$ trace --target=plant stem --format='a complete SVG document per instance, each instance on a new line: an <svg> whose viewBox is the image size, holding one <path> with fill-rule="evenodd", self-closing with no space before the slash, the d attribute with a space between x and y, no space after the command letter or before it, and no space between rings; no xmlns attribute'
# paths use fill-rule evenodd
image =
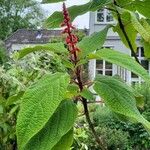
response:
<svg viewBox="0 0 150 150"><path fill-rule="evenodd" d="M85 112L86 119L89 125L89 127L91 130L94 136L96 141L101 149L102 150L107 150L107 149L104 145L102 140L100 139L95 130L92 122L90 118L89 112L87 104L87 100L86 99L82 97L82 101L84 109L84 114ZM76 69L76 76L78 81L78 85L80 89L81 92L83 90L83 86L81 72L81 68L79 65Z"/></svg>
<svg viewBox="0 0 150 150"><path fill-rule="evenodd" d="M73 34L72 33L72 29L74 29L74 28L71 23L70 21L70 17L67 9L65 3L63 3L63 10L64 22L60 25L62 26L66 26L63 32L63 33L67 33L69 35L66 38L66 44L68 45L68 49L70 53L71 61L76 67L79 58L78 57L78 53L80 50L77 46L78 38ZM89 125L89 129L90 127L92 131L97 142L102 150L107 150L104 146L102 141L97 134L91 121L89 113L87 104L87 100L82 97L81 98L84 108L86 119ZM82 70L81 66L82 65L78 66L74 69L75 73L76 79L74 79L74 82L79 86L80 92L83 90L84 86L82 78ZM77 103L78 99L76 98L75 102Z"/></svg>
<svg viewBox="0 0 150 150"><path fill-rule="evenodd" d="M102 139L100 139L95 130L91 120L90 117L88 108L87 104L87 100L83 98L83 101L82 102L84 107L84 111L86 118L87 121L92 132L94 136L96 141L101 149L102 150L107 150L107 149L104 145Z"/></svg>
<svg viewBox="0 0 150 150"><path fill-rule="evenodd" d="M134 49L127 34L125 28L121 19L120 12L119 14L118 10L116 10L117 16L118 17L118 21L120 28L122 31L128 44L131 51L134 57L138 64L139 63L140 65L140 63L137 57L135 51L134 53ZM118 6L118 5L115 0L114 1L114 5L117 6Z"/></svg>

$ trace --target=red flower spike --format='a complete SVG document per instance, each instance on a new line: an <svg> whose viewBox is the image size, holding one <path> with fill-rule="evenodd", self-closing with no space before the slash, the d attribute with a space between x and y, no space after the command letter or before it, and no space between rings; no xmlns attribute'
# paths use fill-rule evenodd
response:
<svg viewBox="0 0 150 150"><path fill-rule="evenodd" d="M79 52L80 51L78 47L76 45L78 41L78 39L76 35L72 33L73 32L71 31L76 29L72 24L70 21L71 19L69 15L69 13L66 7L65 3L63 3L63 14L64 20L62 24L61 23L61 27L65 27L62 32L62 33L66 33L68 34L66 38L66 44L68 45L68 49L72 55L73 54L74 54L74 62L76 59L76 52ZM72 56L71 55L72 60L71 58L72 62L73 60Z"/></svg>

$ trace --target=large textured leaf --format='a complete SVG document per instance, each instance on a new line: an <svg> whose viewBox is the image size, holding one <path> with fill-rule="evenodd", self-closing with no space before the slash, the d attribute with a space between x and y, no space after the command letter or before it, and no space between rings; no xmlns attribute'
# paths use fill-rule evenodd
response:
<svg viewBox="0 0 150 150"><path fill-rule="evenodd" d="M134 1L134 5L137 11L143 15L147 18L150 18L150 9L149 8L150 4L150 0L141 0L143 1L139 0L135 0L137 1Z"/></svg>
<svg viewBox="0 0 150 150"><path fill-rule="evenodd" d="M116 113L124 116L132 120L143 124L144 128L145 126L147 130L150 130L150 122L149 122L145 119L143 117L138 110L136 106L136 102L134 96L134 94L130 87L129 87L125 84L119 80L116 79L112 77L106 76L98 76L96 79L94 87L94 90L102 97L106 104L112 111Z"/></svg>
<svg viewBox="0 0 150 150"><path fill-rule="evenodd" d="M48 52L61 54L62 53L67 53L67 49L65 48L63 43L52 43L50 44L39 45L32 47L28 47L23 49L18 52L18 59L22 58L28 54L33 52L40 51L48 51Z"/></svg>
<svg viewBox="0 0 150 150"><path fill-rule="evenodd" d="M136 17L136 15L134 13L130 12L131 20L131 22L135 29L142 37L146 42L150 42L150 35L147 31L145 27L144 29L144 25L143 27L142 25Z"/></svg>
<svg viewBox="0 0 150 150"><path fill-rule="evenodd" d="M85 88L84 88L80 94L80 95L90 101L94 100L94 95L89 89Z"/></svg>
<svg viewBox="0 0 150 150"><path fill-rule="evenodd" d="M61 140L51 149L54 150L60 150L60 146L61 148L61 150L70 150L70 148L73 142L73 130L71 130L61 138Z"/></svg>
<svg viewBox="0 0 150 150"><path fill-rule="evenodd" d="M46 75L35 84L28 89L25 93L22 99L21 109L18 116L16 131L17 129L17 138L18 142L19 150L22 150L29 140L43 128L55 111L64 97L65 91L66 93L67 86L69 82L69 78L68 75L60 73L50 75Z"/></svg>
<svg viewBox="0 0 150 150"><path fill-rule="evenodd" d="M56 149L61 142L61 147L58 148L62 150L62 148L68 146L66 145L66 141L68 138L68 142L72 144L72 137L70 140L70 137L63 137L72 128L75 120L77 116L77 109L75 104L71 101L67 100L68 101L63 101L60 105L57 110L53 115L45 126L38 134L33 137L27 145L24 150L47 150ZM58 142L58 145L56 146L55 145L57 144ZM54 146L56 147L54 148L53 148ZM70 134L69 136L71 136Z"/></svg>
<svg viewBox="0 0 150 150"><path fill-rule="evenodd" d="M106 39L107 34L108 30L111 26L112 25L109 25L107 26L102 30L99 32L95 33L90 36L83 38L84 39L80 42L79 43L78 45L81 50L81 54L80 52L81 57L83 57L96 50L97 49L102 47Z"/></svg>
<svg viewBox="0 0 150 150"><path fill-rule="evenodd" d="M94 0L90 2L82 5L78 5L78 6L76 5L68 8L68 9L72 22L77 16L82 15L89 11L94 11L101 8L105 5L111 2L111 0ZM63 21L63 16L61 11L57 12L59 11L55 12L47 19L45 23L46 27L51 28L55 28L60 26L60 25Z"/></svg>
<svg viewBox="0 0 150 150"><path fill-rule="evenodd" d="M137 47L136 42L137 32L132 24L130 20L130 16L128 12L123 12L121 15L122 22L124 26L125 31L133 48L136 53ZM126 38L123 32L122 33L122 28L120 28L119 22L114 28L114 31L118 33L122 41L128 49L129 48L130 48L127 40L126 39Z"/></svg>
<svg viewBox="0 0 150 150"><path fill-rule="evenodd" d="M133 11L135 10L133 1L131 0L115 0L117 1L117 5L118 3L120 7L123 8Z"/></svg>
<svg viewBox="0 0 150 150"><path fill-rule="evenodd" d="M91 59L103 59L107 61L120 66L127 69L132 72L143 78L143 79L148 81L149 83L150 81L150 77L147 71L133 59L133 58L126 54L124 54L115 50L104 48L106 49L102 49L93 54L90 54L89 57Z"/></svg>
<svg viewBox="0 0 150 150"><path fill-rule="evenodd" d="M42 0L42 3L53 3L62 2L66 0Z"/></svg>

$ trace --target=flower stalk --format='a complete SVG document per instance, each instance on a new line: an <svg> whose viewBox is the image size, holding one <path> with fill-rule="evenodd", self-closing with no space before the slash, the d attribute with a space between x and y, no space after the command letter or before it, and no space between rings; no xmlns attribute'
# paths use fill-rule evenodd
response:
<svg viewBox="0 0 150 150"><path fill-rule="evenodd" d="M72 25L70 15L69 17L69 13L66 7L65 3L63 3L63 13L64 21L61 25L61 27L64 27L64 29L62 33L67 34L66 41L66 43L68 47L68 49L71 54L71 60L76 64L78 60L77 59L77 52L79 52L80 51L76 44L78 43L78 39L76 35L74 33L73 35L73 30L77 29Z"/></svg>
<svg viewBox="0 0 150 150"><path fill-rule="evenodd" d="M61 27L64 27L62 34L67 34L66 41L65 41L67 46L70 53L71 60L74 65L76 65L79 60L78 54L80 51L81 50L77 47L78 39L77 37L74 33L73 35L73 30L77 29L72 25L70 15L69 17L69 13L66 7L65 3L63 3L63 14L64 20L62 24L61 23ZM84 109L84 113L86 117L86 119L92 132L94 136L96 141L101 149L103 150L107 150L107 148L105 147L103 142L102 139L100 139L96 132L92 122L90 118L90 116L87 103L87 99L86 99L83 97L81 97L81 99ZM75 81L79 87L81 93L84 87L84 86L82 78L82 68L81 66L77 66L74 71L75 71L76 78L77 82Z"/></svg>

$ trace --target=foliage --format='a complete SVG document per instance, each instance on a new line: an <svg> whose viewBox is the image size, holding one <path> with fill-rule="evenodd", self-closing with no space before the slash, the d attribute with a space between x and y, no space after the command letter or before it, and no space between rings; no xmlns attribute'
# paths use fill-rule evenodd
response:
<svg viewBox="0 0 150 150"><path fill-rule="evenodd" d="M0 21L1 19L0 26L0 39L3 40L18 29L23 28L35 28L41 24L41 20L43 19L43 13L41 8L39 4L34 0L27 1L25 0L10 0L12 1L6 0L1 0L0 3Z"/></svg>
<svg viewBox="0 0 150 150"><path fill-rule="evenodd" d="M59 59L53 57L49 54L48 53L44 53L36 52L35 54L31 54L27 57L19 61L14 61L11 57L8 62L4 65L0 67L0 72L1 76L0 81L0 119L0 149L6 149L11 150L16 147L16 119L18 111L20 107L20 99L27 87L28 87L38 80L45 74L49 73L53 73L57 71L61 71L61 72L65 71L64 68ZM52 63L47 63L50 61Z"/></svg>
<svg viewBox="0 0 150 150"><path fill-rule="evenodd" d="M4 64L7 60L8 56L7 57L6 49L3 42L1 40L0 43L0 65Z"/></svg>
<svg viewBox="0 0 150 150"><path fill-rule="evenodd" d="M114 116L107 107L105 107L98 105L92 105L90 106L91 112L90 110L92 119L93 117L93 122L95 126L96 130L96 131L100 137L104 142L108 150L112 150L116 149L125 150L130 146L129 140L129 136L128 132L121 130L123 129L118 129L117 126L119 122L117 118L114 117ZM74 140L73 149L78 149L89 150L87 149L97 150L99 149L98 145L95 143L95 139L93 138L92 133L88 130L88 126L85 120L84 116L82 116L76 122L74 136ZM115 128L110 128L113 126ZM114 121L117 120L116 122Z"/></svg>
<svg viewBox="0 0 150 150"><path fill-rule="evenodd" d="M17 133L17 142L19 150L37 149L50 149L54 150L59 148L60 144L63 149L70 149L73 137L72 130L77 114L77 105L73 104L80 101L84 109L84 114L90 128L97 144L97 149L106 150L113 147L114 149L118 148L122 149L131 148L127 146L129 134L124 132L124 128L118 129L112 128L109 126L104 127L97 125L100 128L95 129L92 122L88 107L88 100L96 94L102 97L107 107L119 118L124 121L129 121L142 124L148 132L146 135L150 133L150 121L145 117L143 112L138 110L136 102L136 98L140 95L131 87L117 78L105 76L98 76L93 82L83 78L83 66L92 59L99 59L108 61L124 68L143 78L148 85L150 84L150 77L146 70L141 66L135 53L135 41L136 33L140 34L144 41L149 44L149 24L144 21L146 18L141 21L136 13L138 11L144 15L145 11L139 11L138 5L142 4L147 8L148 1L134 1L130 0L126 1L114 0L93 0L83 5L77 6L73 6L67 9L64 2L63 5L63 16L60 12L56 12L46 20L46 25L50 27L57 27L61 25L63 28L63 32L66 36L65 41L65 45L56 42L46 46L36 46L19 51L20 58L24 57L28 54L36 51L47 50L52 52L49 54L55 58L59 58L60 62L64 70L50 74L47 71L47 67L43 75L36 76L36 82L31 82L30 86L25 87L23 96L21 96L20 107L17 119L17 125L16 129ZM113 12L113 15L117 23L117 27L114 24L107 27L97 33L84 38L78 43L78 39L73 31L75 27L72 25L71 21L75 19L78 15L81 15L89 11L94 11L105 8ZM120 35L120 30L116 30L121 38L126 46L130 48L131 52L134 54L135 60L129 56L111 49L104 49L102 48L105 41L108 30L111 28L118 28L122 31ZM126 24L126 18L131 23L130 26L135 31L133 37L129 38L129 32L125 26ZM94 87L95 93L91 93L87 88L91 86ZM87 148L87 146L77 141L77 145ZM54 1L46 0L45 2L61 2L59 1ZM89 140L86 135L83 139ZM48 65L50 61L48 60L45 65ZM64 54L64 50L68 50L68 52ZM83 120L81 125L79 126L83 126L84 122ZM150 18L147 14L144 16ZM61 103L67 103L65 106ZM112 125L113 121L108 123ZM109 135L106 131L109 131ZM129 124L124 124L124 126Z"/></svg>

